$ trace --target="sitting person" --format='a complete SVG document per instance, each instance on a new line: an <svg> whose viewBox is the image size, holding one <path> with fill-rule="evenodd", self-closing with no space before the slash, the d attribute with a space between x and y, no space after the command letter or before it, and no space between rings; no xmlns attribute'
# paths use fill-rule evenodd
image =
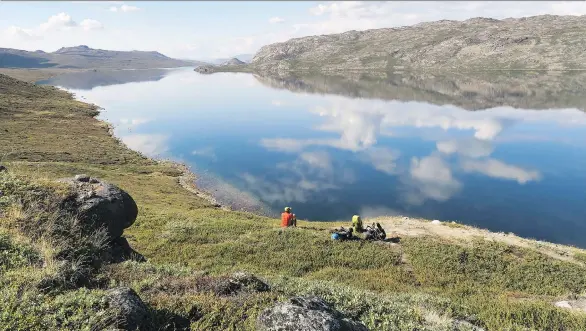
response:
<svg viewBox="0 0 586 331"><path fill-rule="evenodd" d="M360 216L358 215L354 215L352 218L352 228L353 228L355 233L361 233L365 231L364 226L363 228L363 223Z"/></svg>
<svg viewBox="0 0 586 331"><path fill-rule="evenodd" d="M296 227L296 216L290 211L292 211L290 207L285 207L284 211L281 215L281 227L292 227L290 226Z"/></svg>

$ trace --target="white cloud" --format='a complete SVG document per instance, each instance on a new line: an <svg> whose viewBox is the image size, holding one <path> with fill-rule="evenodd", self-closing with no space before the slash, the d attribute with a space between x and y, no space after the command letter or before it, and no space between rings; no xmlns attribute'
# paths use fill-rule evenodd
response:
<svg viewBox="0 0 586 331"><path fill-rule="evenodd" d="M168 151L168 135L150 134L135 134L133 135L127 135L121 137L122 142L131 149L138 151L150 157L160 157Z"/></svg>
<svg viewBox="0 0 586 331"><path fill-rule="evenodd" d="M396 162L400 155L400 152L388 148L380 147L374 147L364 151L360 155L363 160L364 161L370 164L377 170L390 175L397 174Z"/></svg>
<svg viewBox="0 0 586 331"><path fill-rule="evenodd" d="M445 154L454 154L456 153L460 155L469 157L474 158L484 157L488 156L493 152L494 148L490 141L468 138L470 139L453 140L441 141L436 143L436 146L439 151Z"/></svg>
<svg viewBox="0 0 586 331"><path fill-rule="evenodd" d="M269 23L274 24L284 23L285 21L286 20L280 17L273 17L269 19Z"/></svg>
<svg viewBox="0 0 586 331"><path fill-rule="evenodd" d="M35 40L40 38L40 36L36 35L33 30L29 29L25 29L15 26L10 26L10 27L3 31L3 35L5 35L7 39L8 38L12 39L29 40Z"/></svg>
<svg viewBox="0 0 586 331"><path fill-rule="evenodd" d="M493 159L487 159L485 160L464 160L461 164L462 169L467 172L475 172L494 178L499 178L513 180L517 181L520 185L532 181L538 180L542 177L538 171L527 170L517 166L507 164L501 161Z"/></svg>
<svg viewBox="0 0 586 331"><path fill-rule="evenodd" d="M299 155L300 160L312 167L316 167L329 172L332 171L332 161L329 154L323 151L315 151L313 152L305 152Z"/></svg>
<svg viewBox="0 0 586 331"><path fill-rule="evenodd" d="M80 23L80 27L84 30L88 31L89 30L102 29L103 27L102 23L96 20L90 19L85 19Z"/></svg>
<svg viewBox="0 0 586 331"><path fill-rule="evenodd" d="M126 118L122 118L118 121L122 124L123 124L129 128L134 128L138 126L152 121L151 119L147 118L134 118L130 119Z"/></svg>
<svg viewBox="0 0 586 331"><path fill-rule="evenodd" d="M132 12L139 11L140 9L139 7L126 5L127 4L122 4L124 5L118 6L120 7L112 6L108 9L112 12Z"/></svg>
<svg viewBox="0 0 586 331"><path fill-rule="evenodd" d="M0 34L9 40L26 42L33 40L39 40L52 35L53 37L57 38L56 32L67 31L71 32L76 30L87 31L101 29L103 28L103 24L97 20L91 19L85 19L79 23L74 20L70 15L64 12L62 12L48 18L47 21L42 23L35 28L28 29L16 26L11 26L0 33ZM63 41L62 36L59 36L60 43L59 46L63 46ZM40 49L41 47L34 46L35 49Z"/></svg>
<svg viewBox="0 0 586 331"><path fill-rule="evenodd" d="M405 181L407 188L407 193L405 197L408 203L415 205L421 204L426 200L430 199L442 202L448 200L461 189L462 185L458 180L453 177L452 172L448 164L442 158L437 155L431 155L420 159L416 158L412 158L410 173L410 179Z"/></svg>
<svg viewBox="0 0 586 331"><path fill-rule="evenodd" d="M213 148L211 147L205 147L195 150L193 150L191 154L197 156L210 159L213 161L217 161L217 157L215 152Z"/></svg>
<svg viewBox="0 0 586 331"><path fill-rule="evenodd" d="M51 16L46 22L41 24L39 28L44 31L51 30L66 30L77 26L77 23L73 20L71 16L63 12L59 13L59 14Z"/></svg>

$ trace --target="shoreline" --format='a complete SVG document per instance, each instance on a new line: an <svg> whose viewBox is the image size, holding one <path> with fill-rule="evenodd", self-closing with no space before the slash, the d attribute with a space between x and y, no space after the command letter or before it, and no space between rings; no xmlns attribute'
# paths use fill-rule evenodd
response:
<svg viewBox="0 0 586 331"><path fill-rule="evenodd" d="M113 125L108 121L97 118L104 108L98 105L89 103L80 99L65 89L57 88L70 95L71 99L93 106L96 111L96 115L90 116L107 129L108 135L124 148L139 154L144 158L155 163L169 166L179 171L180 175L176 177L177 184L184 190L208 202L216 208L226 211L240 211L234 209L230 206L220 204L216 198L210 193L198 187L195 182L198 178L198 175L191 171L190 166L180 162L167 159L160 159L147 156L138 151L133 150L125 144L115 135ZM505 238L512 236L501 231L493 231L486 229L476 227L462 223L446 220L441 222L441 228L452 228L452 224L456 224L453 228L465 228L470 232L481 232L491 234L492 239L497 236ZM392 226L397 223L398 219L414 221L420 222L423 229L429 223L433 221L430 219L414 218L402 216L395 217L385 216L376 217L365 219L366 222L377 222L386 223ZM521 241L527 241L539 246L554 246L559 249L560 247L567 247L567 251L581 251L584 249L569 244L557 243L526 237L522 237L512 234ZM312 223L321 223L326 224L332 228L337 226L341 223L349 223L349 220L325 221L306 221ZM241 210L255 215L267 217L261 213ZM45 85L55 88L55 86L49 85Z"/></svg>
<svg viewBox="0 0 586 331"><path fill-rule="evenodd" d="M68 90L51 85L44 85L60 90L70 95L70 97L74 100L88 104L92 106L97 113L91 117L106 128L108 135L124 148L139 154L144 158L159 164L167 165L175 169L179 170L180 174L177 179L177 183L185 190L205 200L217 208L227 211L234 211L231 207L220 204L212 194L197 187L195 183L198 177L196 174L191 171L189 166L183 163L175 161L150 157L145 155L139 151L134 150L129 147L120 139L115 134L113 124L105 120L99 119L98 117L104 108L97 104L91 103L79 98L69 91ZM64 74L66 72L60 72L50 77L52 78ZM3 74L2 70L0 70L0 74Z"/></svg>

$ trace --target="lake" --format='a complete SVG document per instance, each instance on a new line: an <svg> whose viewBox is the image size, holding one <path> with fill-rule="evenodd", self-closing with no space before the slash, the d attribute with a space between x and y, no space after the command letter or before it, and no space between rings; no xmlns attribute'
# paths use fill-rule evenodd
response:
<svg viewBox="0 0 586 331"><path fill-rule="evenodd" d="M104 107L101 118L115 125L115 135L131 148L153 157L166 158L187 163L199 177L197 184L214 195L222 203L238 209L275 215L289 205L301 220L350 220L355 213L367 218L384 215L399 215L460 222L496 231L511 232L526 237L586 247L586 105L586 74L562 75L514 74L483 77L418 75L409 74L290 77L263 77L250 74L224 73L201 75L190 69L162 70L104 71L64 75L39 83L56 85L70 90L80 99Z"/></svg>

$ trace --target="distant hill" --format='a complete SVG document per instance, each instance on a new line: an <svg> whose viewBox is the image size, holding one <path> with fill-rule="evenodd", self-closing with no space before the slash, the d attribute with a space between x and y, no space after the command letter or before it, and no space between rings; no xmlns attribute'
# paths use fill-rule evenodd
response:
<svg viewBox="0 0 586 331"><path fill-rule="evenodd" d="M39 51L34 52L5 48L0 48L0 68L61 68L84 69L137 69L164 68L199 65L204 63L199 61L181 60L171 58L157 52L139 51L117 51L94 49L84 45L73 47L64 47L54 52L50 53Z"/></svg>
<svg viewBox="0 0 586 331"><path fill-rule="evenodd" d="M231 58L235 58L245 63L249 63L253 60L254 54L239 54L241 55L236 55ZM218 58L220 59L215 59L205 62L209 62L211 64L219 65L225 63L225 62L230 60L230 58Z"/></svg>
<svg viewBox="0 0 586 331"><path fill-rule="evenodd" d="M423 23L408 27L377 29L362 31L349 31L345 33L298 38L262 47L252 60L251 65L255 71L280 72L303 71L317 72L358 70L379 71L432 69L437 70L485 70L540 69L555 70L586 69L586 16L563 16L543 15L532 17L500 20L487 18L475 18L463 21L454 21L446 20Z"/></svg>
<svg viewBox="0 0 586 331"><path fill-rule="evenodd" d="M242 61L237 58L233 58L228 60L221 64L224 66L239 65L247 64L246 63Z"/></svg>

